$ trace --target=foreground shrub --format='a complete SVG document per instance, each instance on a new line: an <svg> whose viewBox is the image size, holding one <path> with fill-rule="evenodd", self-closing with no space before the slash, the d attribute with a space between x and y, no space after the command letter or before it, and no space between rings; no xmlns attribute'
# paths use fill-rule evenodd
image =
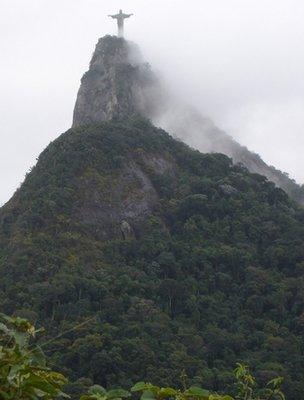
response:
<svg viewBox="0 0 304 400"><path fill-rule="evenodd" d="M46 365L45 357L40 347L30 344L38 332L25 318L13 318L0 314L0 400L53 400L64 397L69 398L67 394L63 392L63 387L67 384L67 380L62 374L50 370ZM161 387L145 382L138 382L129 391L122 389L107 390L101 386L97 385L92 386L85 395L81 396L80 400L122 400L132 397L142 400L286 400L281 389L283 378L276 378L268 382L265 388L258 388L255 379L251 374L247 366L238 364L234 372L236 379L236 392L232 395L213 393L196 385L189 388L178 389L170 387Z"/></svg>

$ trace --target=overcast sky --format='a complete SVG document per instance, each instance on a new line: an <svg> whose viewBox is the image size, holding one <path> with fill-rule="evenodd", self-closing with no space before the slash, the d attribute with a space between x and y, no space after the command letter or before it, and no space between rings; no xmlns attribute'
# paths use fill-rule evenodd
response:
<svg viewBox="0 0 304 400"><path fill-rule="evenodd" d="M173 89L188 102L192 103L240 142L259 154L269 163L288 173L300 183L304 183L304 96L304 0L297 0L0 0L0 131L1 135L0 158L0 205L8 200L40 153L48 143L70 127L74 104L81 76L86 70L98 38L106 34L116 34L115 22L106 16L121 9L136 15L126 22L126 36L139 44L146 58L164 77Z"/></svg>

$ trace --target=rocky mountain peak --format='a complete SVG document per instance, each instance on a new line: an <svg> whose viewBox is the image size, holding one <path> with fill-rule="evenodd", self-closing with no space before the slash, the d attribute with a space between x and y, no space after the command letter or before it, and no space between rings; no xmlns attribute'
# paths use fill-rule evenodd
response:
<svg viewBox="0 0 304 400"><path fill-rule="evenodd" d="M151 94L156 86L156 79L151 71L150 66L142 61L142 57L138 48L134 43L129 42L122 38L108 35L100 39L97 44L90 65L89 70L83 76L78 94L74 112L73 123L73 127L94 124L117 118L120 119L137 115L146 117L151 115L153 106Z"/></svg>
<svg viewBox="0 0 304 400"><path fill-rule="evenodd" d="M150 119L155 125L160 126L173 135L185 141L190 145L205 153L213 152L226 154L233 159L234 163L241 163L252 172L262 174L284 190L299 203L304 204L304 188L280 171L268 165L257 155L235 141L225 132L217 128L214 123L192 107L188 107L183 99L177 99L165 90L166 85L154 75L148 63L144 62L140 51L137 45L119 37L107 35L99 40L91 60L89 69L82 78L74 111L73 127L94 125L103 122L117 119L121 120L138 116Z"/></svg>

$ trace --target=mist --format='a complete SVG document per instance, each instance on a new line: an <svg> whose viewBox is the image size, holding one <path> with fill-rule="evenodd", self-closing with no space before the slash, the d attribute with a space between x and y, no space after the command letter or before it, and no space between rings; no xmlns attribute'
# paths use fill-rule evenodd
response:
<svg viewBox="0 0 304 400"><path fill-rule="evenodd" d="M303 86L304 54L303 49L304 25L302 21L304 3L299 0L254 0L205 0L166 0L114 0L110 1L92 0L0 0L0 44L1 60L0 123L1 135L0 158L0 204L6 202L20 184L42 150L54 139L71 126L73 109L81 77L86 70L98 38L107 34L116 34L115 22L106 16L121 9L128 13L134 13L133 17L126 21L125 36L140 46L145 58L166 83L168 90L185 103L193 106L236 140L259 154L268 163L288 173L300 183L304 182L304 161L302 155L304 140L304 109ZM192 139L193 145L199 146L201 138L197 137Z"/></svg>

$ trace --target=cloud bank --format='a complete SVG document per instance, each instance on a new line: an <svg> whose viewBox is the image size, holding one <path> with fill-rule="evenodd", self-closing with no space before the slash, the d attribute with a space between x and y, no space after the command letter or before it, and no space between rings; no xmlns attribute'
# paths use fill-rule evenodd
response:
<svg viewBox="0 0 304 400"><path fill-rule="evenodd" d="M163 77L171 91L188 103L196 106L203 114L211 117L217 125L250 149L260 154L267 162L288 173L300 183L304 182L304 160L302 156L304 141L303 85L304 55L303 49L304 25L301 18L304 11L304 3L299 0L266 0L262 2L234 0L185 1L181 0L114 0L110 3L97 0L55 0L51 2L44 0L1 0L0 29L1 72L0 77L0 123L1 135L0 158L0 204L7 201L43 148L62 132L70 127L74 103L82 74L86 70L97 39L106 34L116 32L115 24L106 16L120 9L136 14L126 24L126 36L139 44L146 58Z"/></svg>

